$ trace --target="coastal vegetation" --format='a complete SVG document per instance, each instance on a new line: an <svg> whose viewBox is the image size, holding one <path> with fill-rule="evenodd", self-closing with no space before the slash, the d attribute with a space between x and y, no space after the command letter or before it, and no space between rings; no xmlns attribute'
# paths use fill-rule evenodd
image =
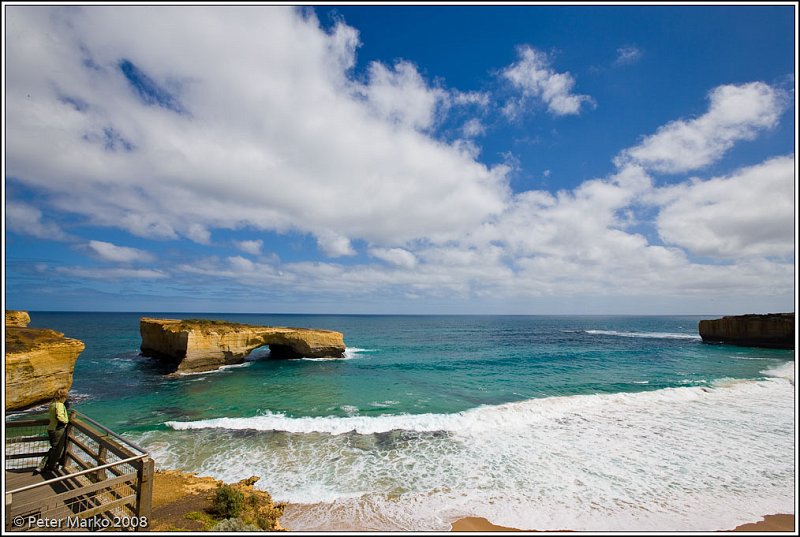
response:
<svg viewBox="0 0 800 537"><path fill-rule="evenodd" d="M182 320L174 327L179 330L196 330L198 329L206 333L214 328L246 328L248 325L242 323L238 323L220 320L198 319L193 318Z"/></svg>
<svg viewBox="0 0 800 537"><path fill-rule="evenodd" d="M254 476L234 484L227 484L209 477L199 477L192 474L175 471L160 471L155 474L152 517L150 531L283 531L279 519L284 510L284 505L275 503L268 492L254 489L254 485L259 478Z"/></svg>

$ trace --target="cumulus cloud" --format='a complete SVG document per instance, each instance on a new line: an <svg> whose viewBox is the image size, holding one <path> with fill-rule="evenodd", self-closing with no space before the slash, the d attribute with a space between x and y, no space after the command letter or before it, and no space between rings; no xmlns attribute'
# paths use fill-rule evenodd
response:
<svg viewBox="0 0 800 537"><path fill-rule="evenodd" d="M411 61L369 65L364 79L353 78L359 33L342 22L325 32L310 13L279 6L156 8L142 6L63 8L12 6L6 10L10 39L6 51L6 128L15 135L6 140L7 172L51 207L78 216L90 225L118 227L141 237L190 240L211 246L211 235L221 228L291 232L313 236L320 252L332 258L351 256L347 263L263 260L261 240L233 241L243 256L193 258L168 269L60 267L56 273L77 278L166 281L177 273L200 289L212 289L222 280L251 291L322 296L381 296L396 289L400 296L526 300L532 297L597 296L730 296L732 292L792 296L793 263L766 257L790 256L791 157L782 157L720 176L656 189L650 173L694 171L720 159L732 146L776 125L783 104L779 92L762 82L721 86L710 91L708 112L696 118L672 121L616 156L617 172L585 181L566 191L510 191L508 175L515 161L492 167L476 161L480 148L471 140L485 129L481 109L491 104L486 93L462 92L430 84ZM576 92L573 75L555 70L546 54L522 46L517 61L501 74L519 96L505 103L509 118L540 102L554 116L577 114L593 100ZM31 204L13 202L6 209L10 229L38 237L66 239L66 234ZM443 112L454 106L472 107L459 120L465 140L446 142L432 136ZM87 247L102 259L122 263L146 260L147 252L93 240ZM687 254L721 257L723 263L700 264ZM367 258L352 258L361 244L367 244Z"/></svg>
<svg viewBox="0 0 800 537"><path fill-rule="evenodd" d="M357 254L352 246L350 240L346 237L337 234L329 230L325 230L317 233L317 243L320 250L330 257L334 257L351 256Z"/></svg>
<svg viewBox="0 0 800 537"><path fill-rule="evenodd" d="M400 248L372 248L368 251L370 255L394 265L410 269L412 269L417 265L417 260L414 254L407 250Z"/></svg>
<svg viewBox="0 0 800 537"><path fill-rule="evenodd" d="M267 284L308 293L321 292L328 296L366 296L399 288L418 297L506 300L555 297L623 297L650 296L691 297L701 292L704 297L726 297L732 292L773 297L792 293L792 262L769 260L762 256L786 255L792 251L791 219L792 157L783 157L739 170L727 177L702 180L658 189L644 168L630 165L609 176L584 182L576 188L555 193L533 190L517 194L503 211L460 239L447 244L397 248L370 247L368 254L382 263L333 264L319 263L254 264L244 259L225 264L211 262L203 268L184 269L252 284ZM652 205L661 209L656 222L665 244L657 244L631 228L629 213ZM736 236L735 263L705 264L692 261L686 252L724 257L729 254L722 248L732 237ZM691 242L692 227L715 249L696 250ZM747 204L747 193L765 196L766 202L755 208ZM735 214L748 209L753 216L738 224ZM686 218L687 228L672 231L669 226ZM706 227L720 235L709 238ZM771 205L778 209L772 219L770 215ZM769 177L760 187L753 184Z"/></svg>
<svg viewBox="0 0 800 537"><path fill-rule="evenodd" d="M43 219L42 211L33 206L26 203L14 200L8 200L5 207L7 224L10 230L20 234L27 235L47 240L64 241L69 240L70 236L61 229L57 224Z"/></svg>
<svg viewBox="0 0 800 537"><path fill-rule="evenodd" d="M234 241L234 243L238 249L246 253L254 255L258 255L261 253L261 249L263 245L263 241L259 239L260 240L252 240Z"/></svg>
<svg viewBox="0 0 800 537"><path fill-rule="evenodd" d="M546 104L549 112L554 115L572 115L579 114L583 103L592 103L590 96L571 93L576 82L569 72L559 73L551 68L549 59L546 54L529 46L521 46L518 50L518 61L504 69L502 73L503 77L510 82L512 86L521 92L522 97L508 102L502 111L509 117L516 117L525 106L527 99L539 100Z"/></svg>
<svg viewBox="0 0 800 537"><path fill-rule="evenodd" d="M738 170L730 176L718 177L703 181L698 180L662 189L655 196L663 204L656 221L659 233L664 241L684 248L699 255L727 258L754 256L790 256L794 251L794 211L795 165L793 156L782 156L757 165Z"/></svg>
<svg viewBox="0 0 800 537"><path fill-rule="evenodd" d="M166 239L187 238L207 245L213 229L255 229L312 234L331 255L348 255L355 239L398 246L417 238L447 241L502 210L509 193L505 167L487 167L457 145L444 143L423 132L436 123L438 105L454 99L448 92L428 85L411 63L372 64L366 82L351 78L358 41L358 32L342 23L326 33L312 15L286 6L173 8L149 6L60 8L13 6L8 12L7 29L15 35L6 52L6 126L15 136L7 141L7 172L31 188L40 190L54 209L83 216L92 225L119 227L139 236ZM479 103L483 97L467 94L457 99Z"/></svg>
<svg viewBox="0 0 800 537"><path fill-rule="evenodd" d="M372 62L369 67L369 83L362 88L372 109L383 119L402 126L422 130L431 128L435 121L437 108L448 98L447 91L437 88L430 88L419 73L414 65L407 61L398 61L392 69L378 62Z"/></svg>
<svg viewBox="0 0 800 537"><path fill-rule="evenodd" d="M722 85L712 90L709 95L709 110L701 116L690 120L677 120L664 125L655 134L645 137L637 146L624 150L614 161L619 166L634 163L658 172L669 173L680 173L702 168L720 159L736 142L754 139L759 132L775 126L783 107L783 100L778 90L762 82L754 82L740 85Z"/></svg>
<svg viewBox="0 0 800 537"><path fill-rule="evenodd" d="M602 280L608 284L625 272L620 268L647 262L672 264L680 259L680 254L649 245L643 236L625 231L626 221L620 216L622 210L634 204L638 197L647 192L651 185L650 178L640 169L628 168L611 177L586 181L573 191L562 191L555 194L533 190L519 194L504 213L492 221L486 223L472 235L472 240L482 248L494 244L502 244L506 253L528 281L525 287L553 293L555 282L568 278L578 288L592 287Z"/></svg>
<svg viewBox="0 0 800 537"><path fill-rule="evenodd" d="M145 251L135 248L118 246L108 242L92 240L87 244L90 251L103 260L121 263L148 262L155 260L153 255Z"/></svg>

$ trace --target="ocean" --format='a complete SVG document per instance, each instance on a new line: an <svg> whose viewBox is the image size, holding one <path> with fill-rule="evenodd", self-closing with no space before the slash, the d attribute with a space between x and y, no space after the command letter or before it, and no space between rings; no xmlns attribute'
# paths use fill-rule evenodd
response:
<svg viewBox="0 0 800 537"><path fill-rule="evenodd" d="M293 530L447 530L458 517L481 516L496 524L526 529L606 531L706 531L728 529L773 513L795 512L795 364L793 351L702 344L697 332L699 317L551 316L406 316L31 312L31 326L52 328L87 344L76 364L72 392L75 408L149 449L159 469L180 469L233 482L257 474L257 487L270 491L276 501L290 502L281 524ZM140 356L139 317L220 319L253 324L333 329L343 332L348 351L342 359L269 360L268 348L257 349L244 364L206 373L167 378L159 360Z"/></svg>

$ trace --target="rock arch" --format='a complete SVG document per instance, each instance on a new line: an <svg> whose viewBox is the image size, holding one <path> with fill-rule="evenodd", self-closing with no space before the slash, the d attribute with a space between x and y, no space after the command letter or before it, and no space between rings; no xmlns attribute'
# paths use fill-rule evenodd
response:
<svg viewBox="0 0 800 537"><path fill-rule="evenodd" d="M141 349L142 355L155 357L175 362L176 372L196 372L213 370L225 365L242 363L247 355L256 348L268 345L273 356L280 358L319 357L342 357L346 349L341 332L315 329L259 326L228 322L197 319L187 320L143 318L139 321L142 340Z"/></svg>

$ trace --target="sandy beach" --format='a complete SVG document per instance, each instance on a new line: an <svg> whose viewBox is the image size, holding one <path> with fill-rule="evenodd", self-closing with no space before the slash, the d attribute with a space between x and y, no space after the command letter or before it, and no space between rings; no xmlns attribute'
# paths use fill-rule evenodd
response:
<svg viewBox="0 0 800 537"><path fill-rule="evenodd" d="M753 523L744 524L736 527L733 531L770 531L787 532L795 530L795 514L776 514L774 515L766 515L763 520Z"/></svg>
<svg viewBox="0 0 800 537"><path fill-rule="evenodd" d="M720 530L723 531L790 532L795 530L795 514L775 514L773 515L767 515L761 520L757 522L749 523L738 526L731 530ZM457 521L452 524L451 531L458 532L469 532L473 531L480 532L523 531L542 531L540 530L523 530L496 525L484 518L478 517L466 517ZM570 530L549 530L552 531L572 531Z"/></svg>
<svg viewBox="0 0 800 537"><path fill-rule="evenodd" d="M150 531L204 531L203 524L189 513L205 512L210 506L210 493L223 482L209 477L199 477L193 474L177 471L158 471L155 476L155 484L153 492L153 524ZM732 529L719 531L786 532L792 532L795 528L795 514L773 514L764 516L762 520L737 526ZM452 532L503 532L507 531L544 532L564 532L575 531L570 529L550 530L521 529L497 525L482 517L464 517L454 522L451 527ZM314 528L319 531L366 531L362 527L331 527L329 528ZM283 514L289 514L294 511L307 512L308 506L297 504L287 504ZM288 523L284 528L289 531L301 531L301 528L294 528ZM278 528L282 525L279 518Z"/></svg>

